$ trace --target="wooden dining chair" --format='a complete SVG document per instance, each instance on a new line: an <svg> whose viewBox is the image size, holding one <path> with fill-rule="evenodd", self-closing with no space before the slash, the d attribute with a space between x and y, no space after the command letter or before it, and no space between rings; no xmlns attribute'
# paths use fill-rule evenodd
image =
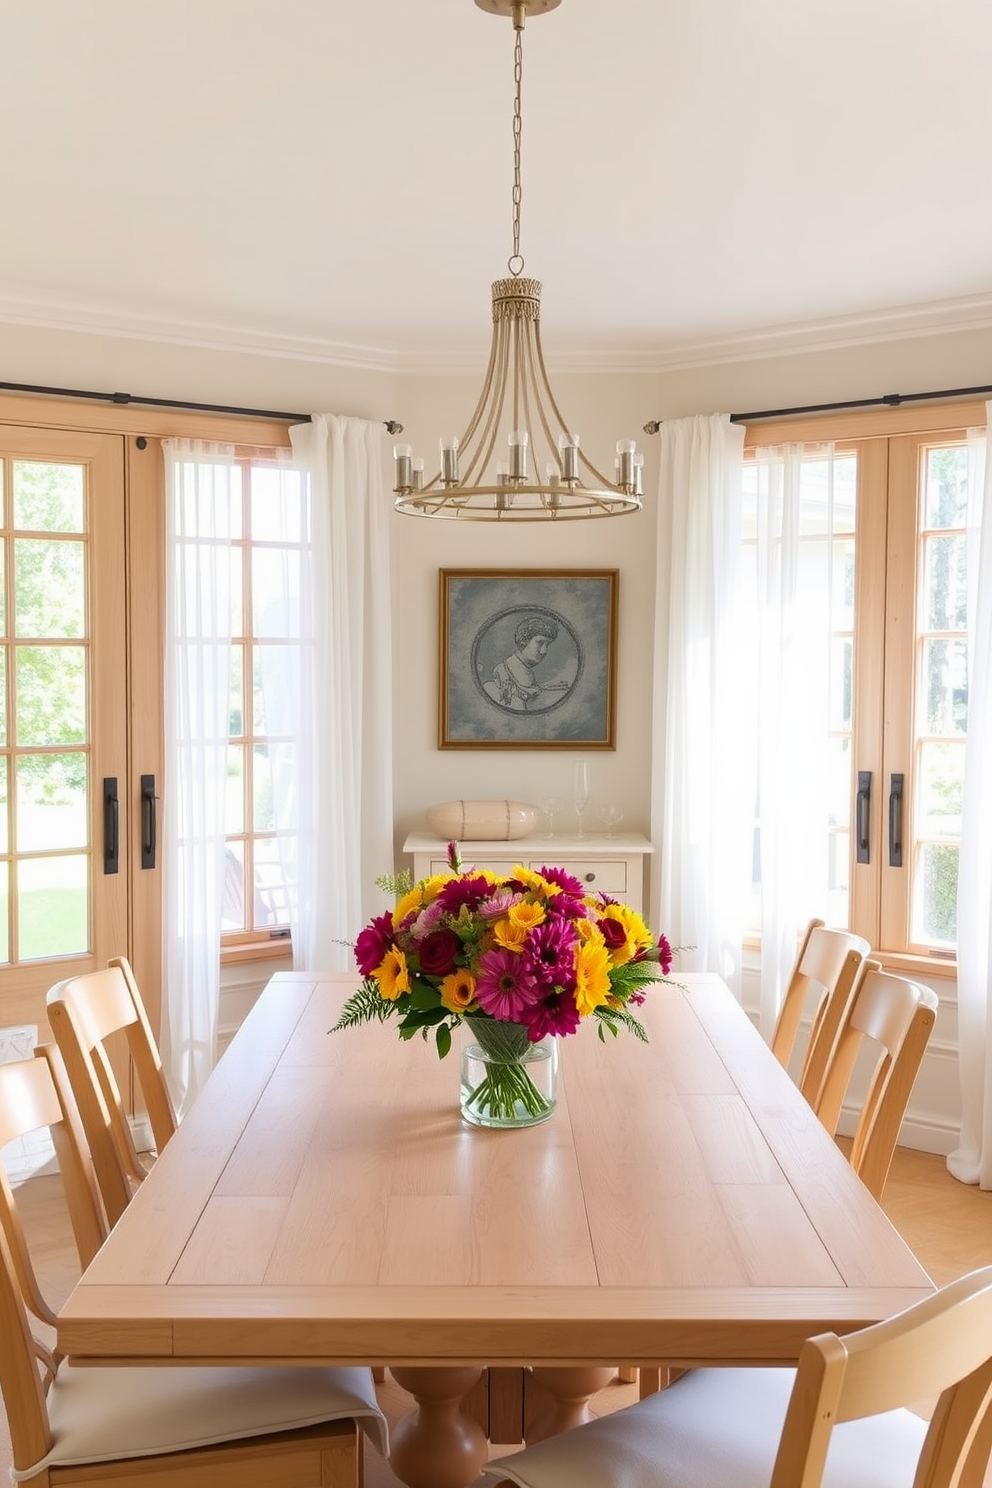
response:
<svg viewBox="0 0 992 1488"><path fill-rule="evenodd" d="M110 1224L115 1224L147 1171L147 1163L139 1156L129 1123L127 1109L107 1046L116 1034L123 1036L151 1128L156 1152L162 1150L176 1130L177 1120L155 1039L131 968L126 958L113 958L105 969L68 978L54 986L47 995L47 1011L52 1032L64 1060Z"/></svg>
<svg viewBox="0 0 992 1488"><path fill-rule="evenodd" d="M695 1368L667 1389L633 1405L489 1463L485 1475L522 1488L788 1488L980 1488L992 1445L992 1266L963 1277L895 1317L843 1337L827 1332L805 1342L796 1368ZM930 1423L907 1407L936 1396L937 1405Z"/></svg>
<svg viewBox="0 0 992 1488"><path fill-rule="evenodd" d="M834 1044L818 1096L813 1103L817 1116L832 1135L836 1134L842 1111L863 1046L875 1055L850 1152L850 1163L877 1200L881 1198L905 1112L936 1018L938 999L933 991L911 980L881 970L877 963L870 962L859 981Z"/></svg>
<svg viewBox="0 0 992 1488"><path fill-rule="evenodd" d="M39 1488L134 1488L151 1481L160 1488L260 1488L292 1483L297 1488L360 1488L365 1435L385 1454L388 1446L386 1421L377 1403L368 1368L194 1367L74 1368L36 1332L55 1325L57 1316L40 1289L12 1186L0 1166L0 1386L10 1431L14 1480ZM107 1230L79 1121L57 1049L44 1048L32 1059L0 1065L0 1145L45 1128L51 1133L82 1265L92 1258Z"/></svg>
<svg viewBox="0 0 992 1488"><path fill-rule="evenodd" d="M869 943L862 937L851 932L827 927L822 920L812 919L808 924L793 967L771 1041L772 1052L785 1068L790 1066L803 1016L808 1004L812 1003L812 1027L797 1082L806 1094L812 1083L817 1090L823 1070L809 1072L809 1060L818 1042L821 1053L830 1046L822 1041L824 1025L835 1034L862 964L870 949Z"/></svg>

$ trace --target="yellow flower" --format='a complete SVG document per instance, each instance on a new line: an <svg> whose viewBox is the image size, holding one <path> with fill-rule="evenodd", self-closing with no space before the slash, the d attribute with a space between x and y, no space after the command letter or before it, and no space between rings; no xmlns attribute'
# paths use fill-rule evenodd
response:
<svg viewBox="0 0 992 1488"><path fill-rule="evenodd" d="M514 952L520 952L528 936L528 927L522 924L518 924L507 916L495 922L493 929L493 941L505 949Z"/></svg>
<svg viewBox="0 0 992 1488"><path fill-rule="evenodd" d="M558 885L550 882L529 868L522 865L515 865L511 877L523 885L527 890L537 893L546 899L555 897L561 894L562 890Z"/></svg>
<svg viewBox="0 0 992 1488"><path fill-rule="evenodd" d="M475 1000L475 979L467 969L461 969L447 975L442 981L439 989L442 1005L450 1011L458 1013L465 1011Z"/></svg>
<svg viewBox="0 0 992 1488"><path fill-rule="evenodd" d="M576 982L575 1000L580 1016L588 1016L595 1008L606 1004L610 993L609 970L609 957L604 945L593 940L581 940L576 948L575 959Z"/></svg>
<svg viewBox="0 0 992 1488"><path fill-rule="evenodd" d="M373 971L372 975L383 998L389 1001L394 1001L401 995L410 992L409 973L404 952L392 947L387 953L380 965Z"/></svg>
<svg viewBox="0 0 992 1488"><path fill-rule="evenodd" d="M394 927L399 925L411 912L420 910L424 903L424 887L422 883L418 883L406 893L400 897L393 911L392 919Z"/></svg>
<svg viewBox="0 0 992 1488"><path fill-rule="evenodd" d="M604 945L603 936L596 923L588 919L575 920L575 927L581 941Z"/></svg>
<svg viewBox="0 0 992 1488"><path fill-rule="evenodd" d="M522 901L511 906L508 912L508 919L514 925L528 931L543 922L546 918L545 910L541 904Z"/></svg>
<svg viewBox="0 0 992 1488"><path fill-rule="evenodd" d="M423 891L423 905L425 906L431 903L451 877L450 873L434 874L424 880L420 886Z"/></svg>
<svg viewBox="0 0 992 1488"><path fill-rule="evenodd" d="M640 914L623 904L610 904L600 909L600 920L613 920L622 927L625 937L624 942L618 946L610 946L610 960L612 965L619 966L629 962L640 950L649 948L652 943L651 933Z"/></svg>

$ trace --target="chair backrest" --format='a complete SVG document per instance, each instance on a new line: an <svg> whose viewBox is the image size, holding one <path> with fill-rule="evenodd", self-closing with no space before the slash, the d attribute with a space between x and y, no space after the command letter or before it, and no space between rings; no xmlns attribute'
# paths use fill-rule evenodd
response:
<svg viewBox="0 0 992 1488"><path fill-rule="evenodd" d="M815 1047L819 1047L821 1057L831 1030L835 1034L861 965L871 948L864 938L851 932L826 927L822 920L812 919L807 927L787 986L783 1003L771 1041L772 1052L783 1066L789 1066L806 1004L812 996L815 1000L812 1029L798 1083L806 1095L814 1083L817 1089L823 1072L819 1067L810 1070L810 1060Z"/></svg>
<svg viewBox="0 0 992 1488"><path fill-rule="evenodd" d="M51 1434L44 1395L60 1358L32 1331L32 1320L54 1327L57 1317L42 1293L30 1256L13 1189L0 1166L0 1384L9 1423L14 1467L38 1461L50 1447ZM0 1064L0 1145L47 1128L54 1144L81 1266L87 1265L109 1232L79 1121L58 1050L51 1046L42 1046L33 1059Z"/></svg>
<svg viewBox="0 0 992 1488"><path fill-rule="evenodd" d="M827 1333L808 1340L802 1349L794 1388L781 1435L770 1488L819 1488L832 1432L838 1425L938 1397L913 1481L913 1488L981 1488L992 1439L992 1266L958 1279L931 1297L895 1317L842 1338Z"/></svg>
<svg viewBox="0 0 992 1488"><path fill-rule="evenodd" d="M52 987L47 996L47 1010L52 1031L66 1067L110 1224L116 1223L147 1170L138 1157L127 1116L127 1109L106 1047L114 1034L123 1033L152 1130L156 1151L161 1151L176 1130L177 1121L154 1036L129 964L124 958L113 958L105 969L69 978Z"/></svg>
<svg viewBox="0 0 992 1488"><path fill-rule="evenodd" d="M840 1028L814 1109L823 1125L834 1135L862 1046L868 1041L876 1054L850 1152L850 1162L877 1200L881 1197L905 1111L936 1017L938 998L932 990L905 978L883 971L871 962L859 981Z"/></svg>

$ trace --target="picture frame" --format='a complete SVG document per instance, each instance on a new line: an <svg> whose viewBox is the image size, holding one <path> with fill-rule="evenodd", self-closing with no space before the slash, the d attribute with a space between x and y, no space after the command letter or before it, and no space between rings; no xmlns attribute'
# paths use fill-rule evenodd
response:
<svg viewBox="0 0 992 1488"><path fill-rule="evenodd" d="M439 571L439 708L438 745L440 749L615 749L617 625L620 575L617 569L443 569Z"/></svg>

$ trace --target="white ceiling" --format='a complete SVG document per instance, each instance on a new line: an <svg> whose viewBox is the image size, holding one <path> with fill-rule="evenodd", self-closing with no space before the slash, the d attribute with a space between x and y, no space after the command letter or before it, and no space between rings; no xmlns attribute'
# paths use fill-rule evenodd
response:
<svg viewBox="0 0 992 1488"><path fill-rule="evenodd" d="M510 239L512 25L463 0L0 0L0 318L279 350L385 368L456 364L488 341L490 280L504 275ZM992 323L992 2L984 0L565 0L558 11L529 19L524 39L523 249L527 273L544 280L544 337L550 360L649 366L766 337L855 337L905 328Z"/></svg>

